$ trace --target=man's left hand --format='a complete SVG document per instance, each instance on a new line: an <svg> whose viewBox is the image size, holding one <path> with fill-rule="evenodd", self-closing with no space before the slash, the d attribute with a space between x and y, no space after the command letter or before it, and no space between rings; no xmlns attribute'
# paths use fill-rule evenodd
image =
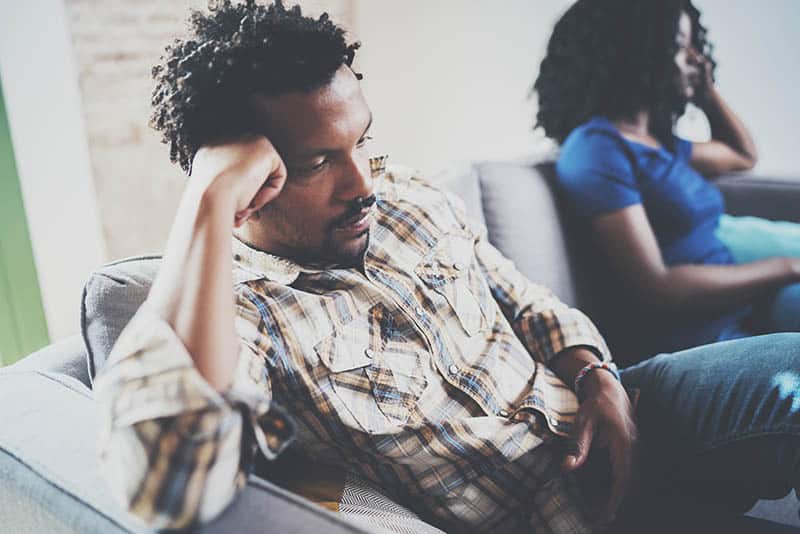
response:
<svg viewBox="0 0 800 534"><path fill-rule="evenodd" d="M607 449L611 468L612 484L609 499L605 508L601 512L603 521L611 521L616 513L625 496L633 474L637 437L637 430L634 418L634 409L626 391L613 375L601 369L592 370L583 380L581 389L583 398L577 415L570 440L569 451L564 461L563 468L568 471L573 471L584 465L591 449L596 448Z"/></svg>

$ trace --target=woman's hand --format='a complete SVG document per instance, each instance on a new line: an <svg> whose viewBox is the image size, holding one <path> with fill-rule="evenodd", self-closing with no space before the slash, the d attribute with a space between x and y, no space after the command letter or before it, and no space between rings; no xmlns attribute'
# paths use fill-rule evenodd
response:
<svg viewBox="0 0 800 534"><path fill-rule="evenodd" d="M698 70L698 76L695 88L695 101L702 109L705 103L708 99L709 94L715 87L715 81L713 75L713 67L710 61L703 54L691 47L688 48L688 61L696 66Z"/></svg>
<svg viewBox="0 0 800 534"><path fill-rule="evenodd" d="M231 143L202 147L196 154L193 161L190 187L199 188L203 196L216 204L222 202L225 207L233 211L233 225L239 228L252 214L277 197L285 184L287 173L285 165L271 142L263 136L256 136Z"/></svg>
<svg viewBox="0 0 800 534"><path fill-rule="evenodd" d="M563 464L564 470L573 471L584 465L591 450L601 449L607 451L611 470L612 483L607 503L599 512L601 522L609 522L613 519L626 494L634 472L637 437L637 430L634 418L634 408L624 388L609 372L597 368L584 377L581 390L585 395L578 412L569 444L569 451Z"/></svg>
<svg viewBox="0 0 800 534"><path fill-rule="evenodd" d="M800 258L796 257L787 257L785 259L788 265L788 269L791 274L791 277L796 281L800 281Z"/></svg>

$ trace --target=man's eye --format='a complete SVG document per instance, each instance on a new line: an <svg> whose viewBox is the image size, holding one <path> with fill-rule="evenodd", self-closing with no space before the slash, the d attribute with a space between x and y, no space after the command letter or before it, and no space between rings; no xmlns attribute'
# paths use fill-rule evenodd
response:
<svg viewBox="0 0 800 534"><path fill-rule="evenodd" d="M373 138L372 136L366 135L359 140L356 146L360 148L366 145L368 141L372 140Z"/></svg>
<svg viewBox="0 0 800 534"><path fill-rule="evenodd" d="M299 178L307 178L312 176L323 170L329 163L327 159L325 159L312 165L293 166L289 167L289 175Z"/></svg>

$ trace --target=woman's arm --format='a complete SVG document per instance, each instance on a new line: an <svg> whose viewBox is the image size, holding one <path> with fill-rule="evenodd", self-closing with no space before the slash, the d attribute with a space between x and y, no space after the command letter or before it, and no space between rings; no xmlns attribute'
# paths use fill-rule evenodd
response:
<svg viewBox="0 0 800 534"><path fill-rule="evenodd" d="M734 308L783 285L800 280L800 259L777 257L755 262L737 265L705 265L687 264L669 267L665 265L655 236L641 203L597 217L592 221L592 230L622 280L631 285L641 300L653 309L669 312L706 314Z"/></svg>
<svg viewBox="0 0 800 534"><path fill-rule="evenodd" d="M702 87L698 88L699 97L696 103L705 112L711 127L711 141L707 142L694 143L690 163L701 173L708 176L718 175L727 172L748 170L753 168L757 161L757 150L753 139L742 121L720 95L713 80L709 63L701 56L695 52L697 61L704 70Z"/></svg>

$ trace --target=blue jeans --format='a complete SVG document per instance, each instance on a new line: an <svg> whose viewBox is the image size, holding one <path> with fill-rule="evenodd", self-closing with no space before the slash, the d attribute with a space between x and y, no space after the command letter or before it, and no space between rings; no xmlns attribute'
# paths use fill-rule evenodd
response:
<svg viewBox="0 0 800 534"><path fill-rule="evenodd" d="M746 263L777 256L800 257L800 224L791 222L773 221L755 217L738 217L723 215L716 233L717 237L728 247L737 263ZM753 310L749 317L720 336L721 339L731 339L748 335L781 332L800 332L800 282L784 287L754 303Z"/></svg>
<svg viewBox="0 0 800 534"><path fill-rule="evenodd" d="M646 522L648 526L643 532L654 532L653 525L663 525L666 531L688 525L694 529L702 519L710 521L709 532L719 531L721 522L745 511L759 498L779 498L800 485L800 334L784 333L720 342L670 354L660 355L623 370L621 376L625 389L641 391L636 413L641 445L640 480L623 510L622 520Z"/></svg>

